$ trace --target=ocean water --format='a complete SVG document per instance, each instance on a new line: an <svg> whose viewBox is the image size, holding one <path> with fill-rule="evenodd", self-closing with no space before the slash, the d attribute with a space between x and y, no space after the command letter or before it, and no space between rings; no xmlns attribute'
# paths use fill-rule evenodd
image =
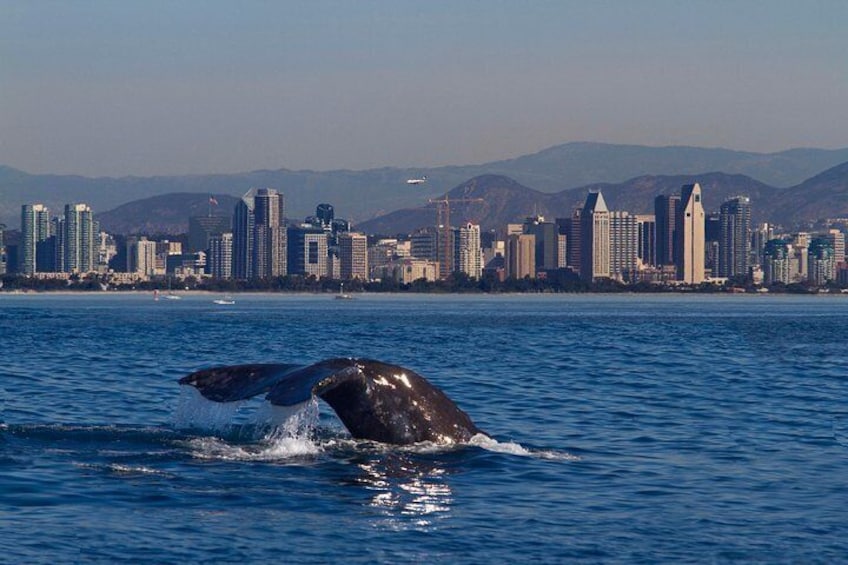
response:
<svg viewBox="0 0 848 565"><path fill-rule="evenodd" d="M238 295L235 306L214 305L209 295L154 302L149 295L0 295L0 561L9 563L342 562L350 563L451 562L834 562L848 559L848 400L846 338L847 296L411 296L373 295L342 302L329 296ZM371 357L410 367L444 390L489 434L460 447L394 447L352 440L327 405L314 401L288 419L274 419L261 399L228 411L202 412L176 383L181 376L205 366L254 362L306 363L337 356Z"/></svg>

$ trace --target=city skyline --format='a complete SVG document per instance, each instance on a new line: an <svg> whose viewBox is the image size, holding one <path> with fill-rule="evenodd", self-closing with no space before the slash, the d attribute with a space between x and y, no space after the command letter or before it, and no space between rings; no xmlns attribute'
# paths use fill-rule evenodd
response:
<svg viewBox="0 0 848 565"><path fill-rule="evenodd" d="M94 0L59 4L3 0L0 24L0 70L4 77L4 103L0 112L0 163L32 172L115 176L229 172L286 167L296 169L364 169L389 165L413 167L489 162L572 141L706 146L765 152L801 147L847 147L848 137L842 102L848 95L843 62L848 43L841 24L848 19L848 4L826 0L807 7L787 0L734 4L656 0L640 3L520 2L329 2L252 4L236 7L222 2L118 3Z"/></svg>
<svg viewBox="0 0 848 565"><path fill-rule="evenodd" d="M485 247L479 224L435 225L391 238L356 232L347 220L336 218L332 204L318 203L315 214L299 222L285 218L285 195L272 188L251 189L235 204L230 222L211 215L190 218L186 250L180 240L151 241L145 236L127 236L124 268L112 263L120 254L111 235L101 232L87 204L66 204L63 215L50 218L48 208L41 204L24 204L21 209L21 236L10 264L0 228L0 275L7 267L28 277L126 273L118 278L135 282L163 275L180 277L212 277L247 281L294 275L316 279L378 281L387 277L410 284L413 274L431 281L449 279L461 273L470 280L545 279L558 272L593 285L607 279L630 285L643 282L693 285L751 281L756 284L787 284L807 280L819 287L834 281L848 285L848 266L845 262L845 225L824 231L778 233L769 222L751 226L751 199L742 195L725 199L717 212L705 213L700 185L696 183L681 186L680 194L656 197L652 216L608 209L601 189L588 191L584 205L552 221L538 215L525 218L523 224L511 223L487 233Z"/></svg>

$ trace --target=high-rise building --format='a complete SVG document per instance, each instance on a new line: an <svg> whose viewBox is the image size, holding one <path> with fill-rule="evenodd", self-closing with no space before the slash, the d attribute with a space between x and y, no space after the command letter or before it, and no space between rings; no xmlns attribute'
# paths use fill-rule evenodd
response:
<svg viewBox="0 0 848 565"><path fill-rule="evenodd" d="M507 235L506 258L506 276L510 278L521 279L528 277L535 278L536 274L535 257L535 236L531 234L526 234L522 233L516 234L515 233Z"/></svg>
<svg viewBox="0 0 848 565"><path fill-rule="evenodd" d="M820 286L825 285L827 282L836 278L836 267L835 254L832 246L830 242L827 238L814 238L810 243L808 253L808 280L814 284Z"/></svg>
<svg viewBox="0 0 848 565"><path fill-rule="evenodd" d="M558 257L558 236L558 232L556 224L552 222L546 222L543 216L536 216L527 217L522 227L523 233L531 234L535 236L536 247L535 254L535 263L537 271L546 270L553 270L559 267L557 259Z"/></svg>
<svg viewBox="0 0 848 565"><path fill-rule="evenodd" d="M676 231L675 229L677 259L676 264L678 280L691 284L699 284L705 280L704 264L705 254L705 214L702 201L701 186L697 183L689 185L684 185L681 190L680 205L676 220Z"/></svg>
<svg viewBox="0 0 848 565"><path fill-rule="evenodd" d="M131 237L127 241L128 272L138 274L147 277L157 274L156 261L156 242L148 240L143 236L139 238Z"/></svg>
<svg viewBox="0 0 848 565"><path fill-rule="evenodd" d="M363 281L368 280L369 269L368 268L368 255L367 236L363 234L354 232L347 232L339 235L339 243L338 247L339 255L339 279L346 280L358 279Z"/></svg>
<svg viewBox="0 0 848 565"><path fill-rule="evenodd" d="M722 277L732 277L747 276L750 268L751 216L750 198L743 196L737 196L726 201L721 205L719 214L720 224L720 233L718 241L718 275Z"/></svg>
<svg viewBox="0 0 848 565"><path fill-rule="evenodd" d="M455 259L456 271L463 272L471 278L479 279L482 274L482 253L480 233L480 226L476 224L468 223L457 229L454 237L455 243Z"/></svg>
<svg viewBox="0 0 848 565"><path fill-rule="evenodd" d="M580 274L581 278L589 282L610 277L610 214L601 192L589 192L581 214L581 261Z"/></svg>
<svg viewBox="0 0 848 565"><path fill-rule="evenodd" d="M320 278L328 276L328 236L322 229L298 227L290 227L288 231L288 273Z"/></svg>
<svg viewBox="0 0 848 565"><path fill-rule="evenodd" d="M656 265L656 223L654 215L636 215L638 226L639 239L638 246L638 257L644 265Z"/></svg>
<svg viewBox="0 0 848 565"><path fill-rule="evenodd" d="M781 239L771 239L764 244L763 263L764 283L768 285L778 282L788 284L792 281L791 256L791 251L787 242Z"/></svg>
<svg viewBox="0 0 848 565"><path fill-rule="evenodd" d="M236 205L233 217L233 277L240 279L260 278L285 275L287 271L287 250L286 231L284 221L284 196L273 189L250 189Z"/></svg>
<svg viewBox="0 0 848 565"><path fill-rule="evenodd" d="M579 273L581 265L581 251L582 247L581 236L581 219L582 209L576 207L572 212L572 216L564 228L567 229L566 254L566 265L574 271Z"/></svg>
<svg viewBox="0 0 848 565"><path fill-rule="evenodd" d="M18 271L25 275L33 275L37 270L37 245L50 237L50 221L48 208L42 204L27 204L22 206L21 227L21 242L19 246L19 267Z"/></svg>
<svg viewBox="0 0 848 565"><path fill-rule="evenodd" d="M674 265L676 256L674 248L677 211L680 204L680 196L676 195L661 195L656 197L654 202L655 214L656 266Z"/></svg>
<svg viewBox="0 0 848 565"><path fill-rule="evenodd" d="M438 247L439 241L437 228L428 227L418 230L411 235L411 255L415 258L431 261L438 261Z"/></svg>
<svg viewBox="0 0 848 565"><path fill-rule="evenodd" d="M767 223L762 223L753 231L752 238L752 264L762 264L763 260L766 243L774 238L774 226Z"/></svg>
<svg viewBox="0 0 848 565"><path fill-rule="evenodd" d="M229 231L218 235L212 235L209 240L208 270L210 275L215 278L228 279L232 277L233 234Z"/></svg>
<svg viewBox="0 0 848 565"><path fill-rule="evenodd" d="M636 216L632 215L625 211L611 211L609 215L609 276L617 281L634 281L634 273L638 270L639 258L639 223Z"/></svg>
<svg viewBox="0 0 848 565"><path fill-rule="evenodd" d="M90 207L85 204L69 204L65 206L63 228L62 232L64 236L62 243L62 271L70 273L86 273L94 271L98 255L97 227Z"/></svg>
<svg viewBox="0 0 848 565"><path fill-rule="evenodd" d="M833 249L835 262L838 264L845 262L845 237L843 232L838 229L830 229L826 237L830 243Z"/></svg>

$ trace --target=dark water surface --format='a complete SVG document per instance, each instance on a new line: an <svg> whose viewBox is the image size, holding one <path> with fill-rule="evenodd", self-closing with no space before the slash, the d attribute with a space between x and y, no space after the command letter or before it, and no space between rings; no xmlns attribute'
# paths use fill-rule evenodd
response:
<svg viewBox="0 0 848 565"><path fill-rule="evenodd" d="M848 558L848 397L845 328L848 297L724 296L366 296L347 302L324 296L238 296L235 306L215 306L208 295L155 302L147 295L0 295L0 561L12 563L115 562L476 562L684 562L834 562ZM211 365L256 362L306 363L337 356L371 357L411 367L442 388L494 439L452 449L389 447L352 441L326 405L303 415L297 433L257 428L265 408L258 402L241 408L234 427L187 431L174 424L182 396L176 381L188 372Z"/></svg>

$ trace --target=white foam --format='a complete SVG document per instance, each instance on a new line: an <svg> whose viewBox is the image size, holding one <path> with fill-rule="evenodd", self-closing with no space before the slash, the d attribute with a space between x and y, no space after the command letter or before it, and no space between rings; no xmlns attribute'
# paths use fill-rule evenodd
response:
<svg viewBox="0 0 848 565"><path fill-rule="evenodd" d="M500 442L484 434L477 434L469 440L468 444L474 446L493 452L519 456L539 458L542 459L575 461L580 459L579 457L566 453L557 452L549 450L530 450L515 442Z"/></svg>

